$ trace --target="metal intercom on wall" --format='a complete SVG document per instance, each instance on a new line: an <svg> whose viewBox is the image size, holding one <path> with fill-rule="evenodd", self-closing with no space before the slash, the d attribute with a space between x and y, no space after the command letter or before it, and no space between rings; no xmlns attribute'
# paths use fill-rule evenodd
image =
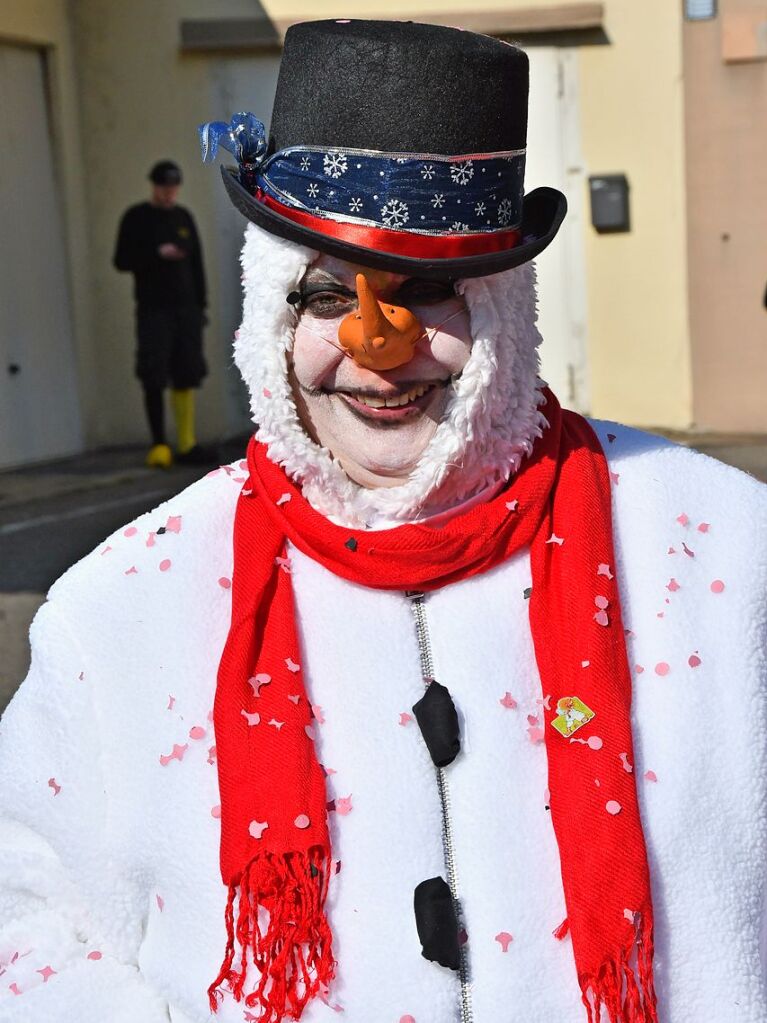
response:
<svg viewBox="0 0 767 1023"><path fill-rule="evenodd" d="M598 233L628 232L630 228L629 184L625 174L609 174L589 177L592 224Z"/></svg>

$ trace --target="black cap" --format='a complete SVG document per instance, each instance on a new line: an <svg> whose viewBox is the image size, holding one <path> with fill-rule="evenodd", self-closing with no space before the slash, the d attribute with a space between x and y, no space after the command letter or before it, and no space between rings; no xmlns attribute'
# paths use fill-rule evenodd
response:
<svg viewBox="0 0 767 1023"><path fill-rule="evenodd" d="M148 176L150 181L158 185L180 185L182 180L181 170L177 164L169 160L163 160L156 163L152 168Z"/></svg>

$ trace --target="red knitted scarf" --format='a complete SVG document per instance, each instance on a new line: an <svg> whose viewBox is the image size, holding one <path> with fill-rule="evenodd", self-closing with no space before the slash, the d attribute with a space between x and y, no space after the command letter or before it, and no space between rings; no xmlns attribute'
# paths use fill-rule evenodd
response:
<svg viewBox="0 0 767 1023"><path fill-rule="evenodd" d="M235 518L232 623L220 665L214 713L221 801L221 873L229 892L226 910L227 947L220 973L208 991L214 1011L223 984L249 1006L260 1006L266 1023L299 1018L309 999L326 994L335 970L331 933L324 909L331 867L324 773L313 748L311 708L304 689L286 541L336 574L363 586L396 591L429 591L488 570L525 547L530 549L532 576L530 623L544 700L551 815L559 850L567 917L556 936L571 934L578 979L589 1023L598 1023L605 1008L614 1023L658 1023L652 975L653 921L648 865L637 801L630 720L631 683L625 647L612 540L610 478L600 444L588 424L547 394L546 414L550 425L524 466L499 495L438 527L407 525L382 531L353 531L331 523L311 507L281 468L269 461L264 446L252 440L248 453L249 475ZM250 961L254 966L249 994L243 991ZM577 814L570 808L577 792Z"/></svg>

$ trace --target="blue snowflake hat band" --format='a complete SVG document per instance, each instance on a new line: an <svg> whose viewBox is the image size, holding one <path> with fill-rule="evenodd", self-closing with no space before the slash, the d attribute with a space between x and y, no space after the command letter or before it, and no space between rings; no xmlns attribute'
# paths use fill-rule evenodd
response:
<svg viewBox="0 0 767 1023"><path fill-rule="evenodd" d="M239 183L253 196L259 191L286 208L338 222L439 237L465 233L490 234L518 229L521 225L525 151L447 157L431 154L394 154L338 147L294 146L266 157L267 146L264 125L251 113L237 113L229 122L208 122L199 129L204 160L213 160L220 145L237 157Z"/></svg>

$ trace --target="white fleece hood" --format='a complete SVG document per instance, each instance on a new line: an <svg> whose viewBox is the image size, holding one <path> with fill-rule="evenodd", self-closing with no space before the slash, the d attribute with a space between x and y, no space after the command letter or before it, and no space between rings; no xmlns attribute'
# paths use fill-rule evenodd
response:
<svg viewBox="0 0 767 1023"><path fill-rule="evenodd" d="M270 458L284 468L318 512L352 528L418 520L461 504L514 473L547 423L539 408L543 400L539 368L535 273L531 263L487 277L458 281L457 291L464 296L469 313L473 344L468 363L453 383L443 419L407 482L393 488L364 489L351 480L329 452L309 439L299 419L288 379L288 355L292 347L297 314L286 299L319 253L281 239L249 223L241 256L244 290L243 320L234 342L235 361L250 392L250 403L258 440L266 444Z"/></svg>

